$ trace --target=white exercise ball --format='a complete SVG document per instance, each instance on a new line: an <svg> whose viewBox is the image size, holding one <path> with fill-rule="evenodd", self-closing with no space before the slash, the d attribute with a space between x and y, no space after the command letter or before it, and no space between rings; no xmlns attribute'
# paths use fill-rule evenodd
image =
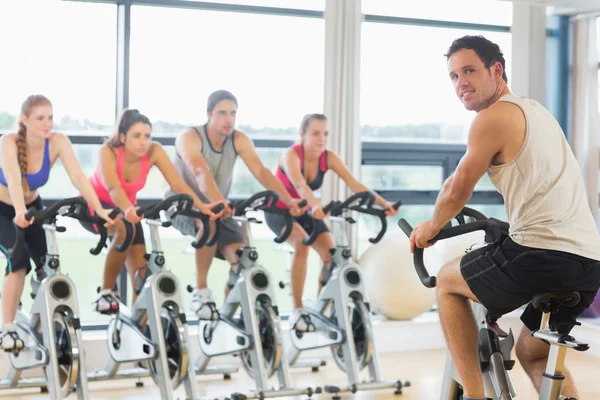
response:
<svg viewBox="0 0 600 400"><path fill-rule="evenodd" d="M362 269L368 297L372 309L382 314L390 320L408 320L430 310L435 302L435 290L424 287L420 281L414 267L413 256L410 252L408 238L400 229L387 232L383 239L378 243L370 246L359 258L358 263ZM425 261L439 258L437 250L433 248L426 249L424 257ZM430 272L437 273L437 269Z"/></svg>
<svg viewBox="0 0 600 400"><path fill-rule="evenodd" d="M358 262L362 269L368 296L372 309L392 320L408 320L430 310L435 303L435 289L423 286L414 268L413 256L410 252L408 238L400 229L387 232L383 239L378 243L370 246L361 256ZM465 255L469 248L484 241L484 232L473 232L468 234L439 241L433 246L424 250L424 263L430 275L435 276L444 265L456 259Z"/></svg>

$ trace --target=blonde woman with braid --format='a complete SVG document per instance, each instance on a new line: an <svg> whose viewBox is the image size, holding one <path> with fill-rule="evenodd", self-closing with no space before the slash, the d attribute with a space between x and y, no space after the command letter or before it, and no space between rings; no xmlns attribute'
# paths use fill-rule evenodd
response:
<svg viewBox="0 0 600 400"><path fill-rule="evenodd" d="M17 334L14 319L25 284L25 277L31 269L30 258L35 263L35 273L31 279L32 288L36 288L45 276L43 269L44 260L47 250L45 234L42 225L42 221L26 220L24 216L30 206L40 210L43 204L37 190L47 183L51 169L59 157L73 184L96 212L98 216L107 221L107 225L112 225L113 221L108 216L77 160L69 140L65 135L52 132L53 124L53 108L51 102L43 95L31 95L22 103L18 132L3 135L0 139L0 250L5 254L15 243L16 235L13 223L26 230L25 237L25 246L17 258L8 258L2 293L3 330L0 334L0 347L6 351L17 351L23 348L24 344Z"/></svg>

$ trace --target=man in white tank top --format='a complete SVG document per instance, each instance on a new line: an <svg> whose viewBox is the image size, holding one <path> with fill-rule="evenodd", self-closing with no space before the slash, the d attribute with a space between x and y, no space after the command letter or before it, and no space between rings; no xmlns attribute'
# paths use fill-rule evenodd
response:
<svg viewBox="0 0 600 400"><path fill-rule="evenodd" d="M411 249L430 247L429 241L468 203L476 184L486 172L503 197L511 232L495 243L474 251L442 268L437 277L437 299L441 324L463 387L465 399L485 399L481 376L477 353L477 330L469 300L480 302L495 316L500 316L528 303L535 294L559 291L580 291L581 303L573 308L561 308L551 321L561 333L568 333L575 324L575 320L592 302L600 284L600 236L587 202L582 179L576 160L558 123L544 107L533 100L514 97L508 88L503 55L498 46L483 37L466 36L453 42L447 54L449 76L459 99L467 109L477 112L469 131L466 152L453 175L446 180L438 197L432 218L416 226L410 238ZM529 304L521 317L525 325L516 347L517 357L539 391L549 347L539 339L531 337L531 330L539 327L541 314ZM567 398L578 396L570 373L565 368L562 394Z"/></svg>

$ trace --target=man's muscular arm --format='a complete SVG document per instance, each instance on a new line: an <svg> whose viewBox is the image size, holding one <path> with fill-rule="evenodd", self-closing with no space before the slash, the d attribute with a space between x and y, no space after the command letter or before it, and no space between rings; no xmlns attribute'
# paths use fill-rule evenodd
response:
<svg viewBox="0 0 600 400"><path fill-rule="evenodd" d="M423 222L416 226L410 239L412 252L415 245L424 249L432 244L427 242L434 237L441 229L445 225L455 217L469 201L471 197L476 184L486 172L497 154L501 153L505 145L511 138L515 128L513 119L507 118L505 105L497 104L478 113L473 122L468 135L467 150L458 165L455 171L445 182L438 196L432 218L428 221Z"/></svg>

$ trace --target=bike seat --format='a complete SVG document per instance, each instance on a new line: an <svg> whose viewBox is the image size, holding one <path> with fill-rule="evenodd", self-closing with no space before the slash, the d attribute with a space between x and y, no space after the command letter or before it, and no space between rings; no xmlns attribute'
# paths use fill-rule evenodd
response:
<svg viewBox="0 0 600 400"><path fill-rule="evenodd" d="M559 307L574 307L580 302L580 296L579 292L550 292L548 293L543 293L533 296L531 302L534 308L539 309L543 312L556 312Z"/></svg>

